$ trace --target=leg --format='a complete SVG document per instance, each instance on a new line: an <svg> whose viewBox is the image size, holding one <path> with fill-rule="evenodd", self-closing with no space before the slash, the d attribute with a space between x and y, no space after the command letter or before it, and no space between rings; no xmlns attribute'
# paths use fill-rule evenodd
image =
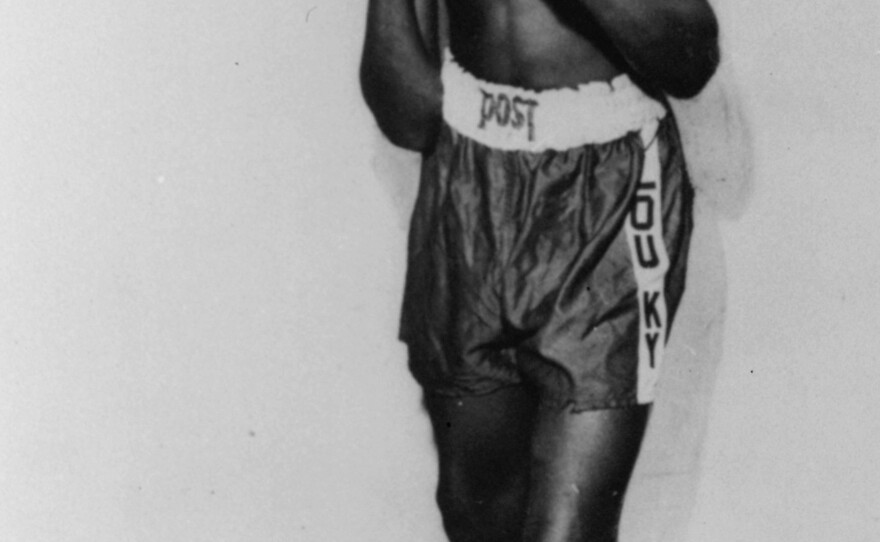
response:
<svg viewBox="0 0 880 542"><path fill-rule="evenodd" d="M593 411L574 413L569 410L541 408L536 421L532 448L531 483L524 542L616 542L618 522L625 490L638 454L650 407L641 406L623 409Z"/></svg>
<svg viewBox="0 0 880 542"><path fill-rule="evenodd" d="M484 396L453 398L431 395L426 396L425 404L432 421L440 462L439 482L437 497L446 530L451 542L520 542L525 515L529 476L530 445L537 402L531 389L521 386L512 386Z"/></svg>

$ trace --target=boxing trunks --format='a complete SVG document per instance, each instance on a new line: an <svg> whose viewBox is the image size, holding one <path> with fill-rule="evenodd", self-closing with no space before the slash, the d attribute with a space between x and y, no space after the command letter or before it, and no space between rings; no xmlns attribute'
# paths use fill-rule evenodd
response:
<svg viewBox="0 0 880 542"><path fill-rule="evenodd" d="M456 63L448 52L441 72L444 89L443 122L436 145L424 156L418 197L412 218L400 337L408 345L410 370L426 391L451 396L480 395L511 385L534 385L544 403L582 411L651 403L673 317L683 292L691 224L692 196L676 126L666 106L646 95L623 74L609 83L592 83L573 88L533 91L479 80Z"/></svg>

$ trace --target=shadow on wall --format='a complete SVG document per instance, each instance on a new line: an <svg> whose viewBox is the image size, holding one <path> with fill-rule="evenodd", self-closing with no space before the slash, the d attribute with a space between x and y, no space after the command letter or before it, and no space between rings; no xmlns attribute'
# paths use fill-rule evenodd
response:
<svg viewBox="0 0 880 542"><path fill-rule="evenodd" d="M672 103L680 126L689 169L696 190L695 225L689 260L688 284L669 343L666 365L642 453L629 489L621 530L621 541L676 542L684 540L695 501L699 478L699 461L707 426L708 413L718 367L722 358L722 339L727 287L726 270L719 226L719 219L737 219L745 212L752 189L752 150L749 125L736 88L731 66L727 62L697 99ZM373 169L393 203L402 234L406 231L417 190L420 155L392 147L377 131Z"/></svg>
<svg viewBox="0 0 880 542"><path fill-rule="evenodd" d="M678 542L686 539L691 515L695 505L700 473L700 457L706 432L710 405L722 352L727 290L726 267L720 232L719 219L738 219L746 210L752 191L753 150L749 124L735 85L735 77L729 63L722 63L716 76L696 100L672 103L679 123L691 178L696 190L695 227L690 251L687 288L670 340L667 360L642 453L631 483L624 512L621 541Z"/></svg>
<svg viewBox="0 0 880 542"><path fill-rule="evenodd" d="M681 130L690 173L698 194L711 204L721 218L730 219L739 218L745 210L752 192L753 154L751 131L739 94L733 69L729 63L723 62L716 75L699 96L689 101L673 101L673 105Z"/></svg>

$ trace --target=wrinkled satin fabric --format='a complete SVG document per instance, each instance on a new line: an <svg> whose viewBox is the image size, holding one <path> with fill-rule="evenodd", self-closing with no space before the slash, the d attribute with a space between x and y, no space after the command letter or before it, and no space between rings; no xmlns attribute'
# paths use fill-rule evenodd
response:
<svg viewBox="0 0 880 542"><path fill-rule="evenodd" d="M485 394L506 386L527 382L540 388L544 402L587 410L637 405L639 309L631 254L624 231L625 220L631 210L644 160L643 142L636 131L606 143L539 152L497 150L478 143L444 125L435 148L424 157L419 192L411 222L400 338L409 345L409 367L416 380L430 392L453 396ZM684 290L688 245L692 227L692 194L674 118L668 114L657 130L661 169L663 239L670 263L665 280L665 297L670 325Z"/></svg>

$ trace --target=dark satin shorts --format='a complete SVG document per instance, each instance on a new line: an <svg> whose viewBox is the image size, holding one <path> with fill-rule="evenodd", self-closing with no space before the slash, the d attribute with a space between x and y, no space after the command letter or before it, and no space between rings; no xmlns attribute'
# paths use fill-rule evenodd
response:
<svg viewBox="0 0 880 542"><path fill-rule="evenodd" d="M646 143L638 131L606 143L537 152L491 148L444 125L435 148L424 157L419 194L412 218L400 337L409 347L411 372L426 391L453 397L486 394L510 385L535 385L545 404L591 410L651 403L665 343L684 288L688 246L692 225L692 193L674 120L670 113L659 123L654 140ZM645 170L649 145L656 145L655 158L654 177Z"/></svg>

